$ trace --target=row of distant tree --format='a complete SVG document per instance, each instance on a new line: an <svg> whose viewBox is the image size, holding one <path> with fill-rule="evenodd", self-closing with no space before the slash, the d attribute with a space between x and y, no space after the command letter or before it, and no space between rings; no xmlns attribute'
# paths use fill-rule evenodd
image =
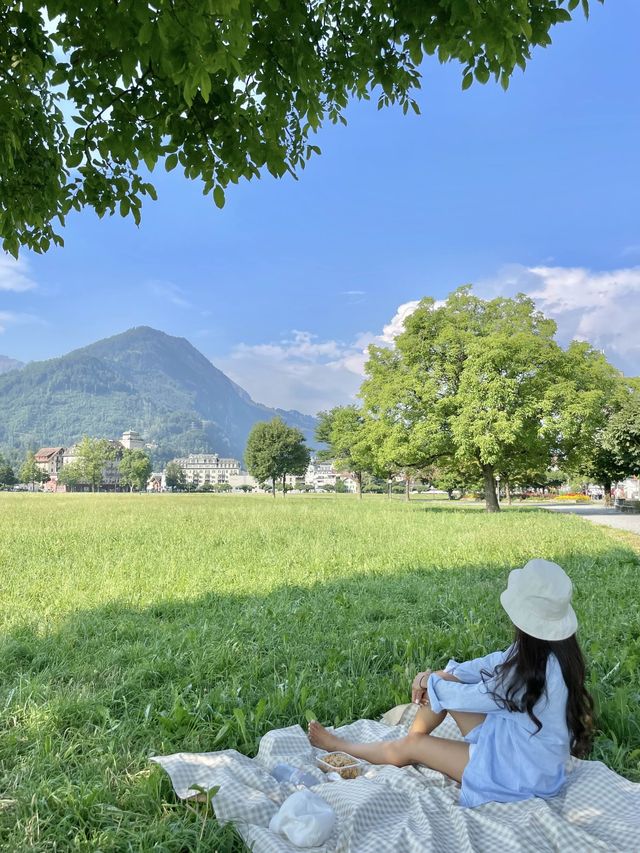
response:
<svg viewBox="0 0 640 853"><path fill-rule="evenodd" d="M71 490L80 486L88 485L92 491L99 491L103 481L105 466L112 461L117 462L118 484L129 489L145 490L153 466L149 456L144 450L117 449L109 440L92 438L85 436L77 446L75 458L61 468L57 476L58 483L66 485ZM50 475L38 465L34 452L30 450L20 467L17 475L7 460L0 456L0 486L10 487L19 482L34 485L47 481Z"/></svg>
<svg viewBox="0 0 640 853"><path fill-rule="evenodd" d="M333 460L336 470L350 471L361 495L367 476L387 482L401 474L408 493L410 481L431 482L451 493L455 490L483 492L488 510L499 511L497 484L508 494L514 487L557 486L568 479L599 482L610 499L611 483L640 472L640 379L625 377L588 343L574 341L564 350L555 339L556 324L537 310L532 300L524 296L481 300L465 286L452 293L443 305L427 297L408 318L393 347L370 346L365 379L360 390L361 405L342 406L320 413L316 439L325 446L319 457ZM276 481L285 482L287 474L303 473L310 459L301 433L277 419L256 425L249 438L246 460L249 471L261 482L270 482L275 496Z"/></svg>

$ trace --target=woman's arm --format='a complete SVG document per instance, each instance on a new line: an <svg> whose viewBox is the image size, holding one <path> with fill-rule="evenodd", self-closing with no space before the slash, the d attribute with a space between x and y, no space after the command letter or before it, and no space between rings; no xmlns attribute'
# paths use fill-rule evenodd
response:
<svg viewBox="0 0 640 853"><path fill-rule="evenodd" d="M496 667L506 659L511 647L505 651L499 651L465 662L459 663L454 660L450 660L445 668L446 672L454 674L459 681L469 684L478 683L482 682L481 671L483 670L492 673Z"/></svg>
<svg viewBox="0 0 640 853"><path fill-rule="evenodd" d="M494 678L488 682L470 683L461 682L456 678L444 678L434 672L429 678L427 684L428 698L431 709L438 714L441 710L464 711L479 713L492 713L506 710L493 698L490 692L496 686Z"/></svg>

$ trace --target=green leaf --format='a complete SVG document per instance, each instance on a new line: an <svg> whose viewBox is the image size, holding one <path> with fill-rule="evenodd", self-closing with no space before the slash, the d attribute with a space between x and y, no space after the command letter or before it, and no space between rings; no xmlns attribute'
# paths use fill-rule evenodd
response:
<svg viewBox="0 0 640 853"><path fill-rule="evenodd" d="M217 207L221 209L225 206L225 194L223 188L219 184L214 188L213 195L214 201Z"/></svg>
<svg viewBox="0 0 640 853"><path fill-rule="evenodd" d="M204 101L208 103L211 91L211 78L209 74L205 72L202 76L200 82L200 89L201 95Z"/></svg>
<svg viewBox="0 0 640 853"><path fill-rule="evenodd" d="M473 75L470 71L469 73L465 74L462 81L462 91L466 90L472 85L473 81Z"/></svg>
<svg viewBox="0 0 640 853"><path fill-rule="evenodd" d="M171 171L177 166L178 162L178 153L172 153L167 156L165 160L165 168L167 172Z"/></svg>
<svg viewBox="0 0 640 853"><path fill-rule="evenodd" d="M83 151L74 151L66 157L66 165L70 168L74 168L78 166L82 162L83 156Z"/></svg>
<svg viewBox="0 0 640 853"><path fill-rule="evenodd" d="M218 744L226 735L230 729L230 723L224 723L218 731L213 741L213 745Z"/></svg>
<svg viewBox="0 0 640 853"><path fill-rule="evenodd" d="M305 709L304 715L306 719L309 723L317 720L317 715L311 710L307 709L306 711Z"/></svg>
<svg viewBox="0 0 640 853"><path fill-rule="evenodd" d="M151 39L153 34L154 28L153 22L149 20L144 23L141 27L138 33L138 42L142 45L148 43Z"/></svg>

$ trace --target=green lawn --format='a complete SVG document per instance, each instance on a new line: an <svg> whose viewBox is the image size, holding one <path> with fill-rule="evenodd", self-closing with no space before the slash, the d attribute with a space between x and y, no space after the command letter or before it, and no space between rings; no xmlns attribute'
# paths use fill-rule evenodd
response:
<svg viewBox="0 0 640 853"><path fill-rule="evenodd" d="M379 715L390 706L408 700L410 680L419 668L442 666L450 656L463 660L509 644L512 630L497 601L510 569L537 555L559 561L573 578L582 640L600 710L600 728L594 755L633 780L640 780L640 639L639 556L632 543L582 520L521 508L494 515L440 503L329 495L280 499L202 495L27 495L0 493L0 566L2 573L0 648L0 849L13 851L241 851L234 834L209 822L201 835L201 819L175 800L166 776L147 761L151 754L233 747L252 755L260 736L271 728L304 721L305 709L332 725Z"/></svg>

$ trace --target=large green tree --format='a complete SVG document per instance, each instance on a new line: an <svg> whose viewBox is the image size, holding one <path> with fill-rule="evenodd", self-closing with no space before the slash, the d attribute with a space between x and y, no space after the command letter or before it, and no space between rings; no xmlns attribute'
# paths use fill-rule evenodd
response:
<svg viewBox="0 0 640 853"><path fill-rule="evenodd" d="M183 469L176 461L171 461L166 465L165 472L165 482L168 489L175 490L183 490L186 485L186 477Z"/></svg>
<svg viewBox="0 0 640 853"><path fill-rule="evenodd" d="M496 489L496 474L507 480L525 467L534 470L546 470L553 461L572 455L586 434L592 432L610 387L593 379L596 372L576 369L577 353L564 351L554 339L556 324L543 316L526 296L481 300L467 286L451 294L444 305L436 306L434 299L425 299L405 323L405 331L397 337L393 348L372 347L362 392L365 408L388 425L400 424L412 446L443 468L451 467L483 480L487 510L499 511ZM582 344L581 357L597 361L597 354ZM609 367L611 384L619 380L614 370Z"/></svg>
<svg viewBox="0 0 640 853"><path fill-rule="evenodd" d="M78 464L83 476L83 480L91 486L92 491L100 491L100 487L103 481L105 467L107 463L115 458L115 447L106 439L101 439L84 436L76 448L76 455Z"/></svg>
<svg viewBox="0 0 640 853"><path fill-rule="evenodd" d="M326 446L316 454L320 459L331 460L336 471L346 471L354 476L358 497L362 499L362 490L363 476L365 472L380 473L375 450L376 439L372 425L361 408L354 405L347 405L318 413L318 425L316 429L316 440Z"/></svg>
<svg viewBox="0 0 640 853"><path fill-rule="evenodd" d="M261 483L271 482L273 498L276 496L276 483L281 480L283 485L283 494L286 490L286 478L287 474L302 475L308 467L310 455L302 432L296 428L288 426L281 418L277 417L269 421L255 423L248 438L245 454L245 460L249 473Z"/></svg>
<svg viewBox="0 0 640 853"><path fill-rule="evenodd" d="M418 109L412 95L420 84L419 67L425 55L460 63L463 89L493 77L506 88L515 66L525 67L533 47L549 45L551 27L569 19L581 0L327 0L120 0L9 0L0 9L0 230L5 250L17 255L20 244L39 252L62 240L57 229L71 210L91 206L100 216L117 211L139 221L143 196L156 196L146 174L161 159L168 171L179 165L187 177L200 180L205 191L222 207L226 185L257 176L265 169L275 176L297 172L317 149L312 136L325 120L342 121L349 98L376 98L380 107L397 102L405 112Z"/></svg>
<svg viewBox="0 0 640 853"><path fill-rule="evenodd" d="M86 482L86 479L83 466L80 460L76 460L69 462L62 467L58 473L57 482L72 491L78 486Z"/></svg>
<svg viewBox="0 0 640 853"><path fill-rule="evenodd" d="M411 480L420 475L438 459L438 453L423 436L420 425L406 407L396 405L399 398L403 399L407 388L403 385L407 375L402 371L387 372L383 368L379 375L374 361L369 363L371 379L365 384L367 415L364 420L367 443L375 460L372 472L386 479L391 493L391 478L398 475L403 476L405 487L405 499L409 501Z"/></svg>
<svg viewBox="0 0 640 853"><path fill-rule="evenodd" d="M636 392L628 398L623 406L612 417L609 423L605 438L606 443L625 472L624 476L640 475L640 392Z"/></svg>
<svg viewBox="0 0 640 853"><path fill-rule="evenodd" d="M612 483L640 473L640 388L632 381L625 383L622 394L614 395L608 400L604 411L606 416L578 460L577 472L600 484L604 487L606 503L610 503Z"/></svg>
<svg viewBox="0 0 640 853"><path fill-rule="evenodd" d="M146 452L140 449L125 449L119 464L120 483L124 486L128 486L131 491L135 488L142 492L145 488L152 471L152 466L150 457Z"/></svg>

